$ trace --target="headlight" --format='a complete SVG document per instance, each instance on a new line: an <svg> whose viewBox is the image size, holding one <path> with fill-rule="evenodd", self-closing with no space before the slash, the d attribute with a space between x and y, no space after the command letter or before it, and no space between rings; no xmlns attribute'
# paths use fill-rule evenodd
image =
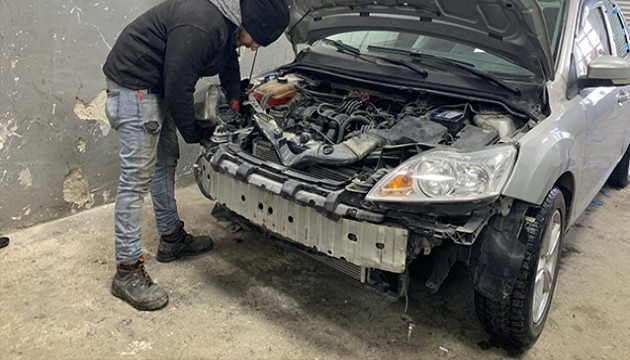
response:
<svg viewBox="0 0 630 360"><path fill-rule="evenodd" d="M432 150L421 154L410 159L394 170L376 184L366 197L367 201L378 202L455 202L487 199L496 197L500 194L512 171L517 152L513 145L496 145L480 151L464 153L446 150Z"/></svg>

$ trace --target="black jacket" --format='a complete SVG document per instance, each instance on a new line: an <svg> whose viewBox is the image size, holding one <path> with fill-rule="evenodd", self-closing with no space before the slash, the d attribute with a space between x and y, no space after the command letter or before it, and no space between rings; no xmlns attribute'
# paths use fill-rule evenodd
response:
<svg viewBox="0 0 630 360"><path fill-rule="evenodd" d="M237 26L226 19L216 7L206 0L167 0L151 9L136 19L123 30L108 57L103 69L107 77L122 86L132 89L150 89L164 95L168 109L185 141L189 143L200 142L201 132L195 121L193 95L196 83L201 77L219 74L221 82L230 99L238 99L240 95L240 74L236 51L234 44L238 30Z"/></svg>

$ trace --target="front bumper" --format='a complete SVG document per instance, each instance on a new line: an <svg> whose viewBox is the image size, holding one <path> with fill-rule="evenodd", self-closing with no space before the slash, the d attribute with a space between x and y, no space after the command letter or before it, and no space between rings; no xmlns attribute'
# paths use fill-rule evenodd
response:
<svg viewBox="0 0 630 360"><path fill-rule="evenodd" d="M269 232L318 251L329 256L340 259L361 267L378 269L400 274L406 270L409 236L409 231L403 227L339 218L334 220L321 214L314 207L301 205L294 201L285 199L282 195L285 184L243 169L241 165L224 158L213 165L208 159L202 157L198 162L199 181L203 191L230 210ZM297 188L292 197L306 204L324 204L328 198Z"/></svg>

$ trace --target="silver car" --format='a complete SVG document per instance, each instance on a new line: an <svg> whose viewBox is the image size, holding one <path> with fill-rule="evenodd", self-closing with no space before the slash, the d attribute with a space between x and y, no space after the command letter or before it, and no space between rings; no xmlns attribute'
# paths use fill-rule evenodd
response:
<svg viewBox="0 0 630 360"><path fill-rule="evenodd" d="M612 0L458 0L348 0L344 1L306 0L293 2L287 35L296 49L296 61L251 80L245 91L247 102L241 114L232 114L220 100L217 88L211 87L198 107L200 122L215 127L214 135L197 161L195 174L202 193L217 202L212 215L237 227L261 231L308 253L390 297L404 297L407 293L410 264L420 262L430 264L426 287L436 292L455 263L465 264L474 285L476 312L484 328L508 347L526 349L535 343L545 324L555 286L564 235L605 183L624 188L630 180L630 66L627 61L630 45L626 21Z"/></svg>

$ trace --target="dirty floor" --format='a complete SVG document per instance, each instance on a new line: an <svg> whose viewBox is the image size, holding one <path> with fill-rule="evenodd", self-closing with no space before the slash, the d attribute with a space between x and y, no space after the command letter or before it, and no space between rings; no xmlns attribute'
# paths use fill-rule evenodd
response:
<svg viewBox="0 0 630 360"><path fill-rule="evenodd" d="M604 189L608 196L598 195L601 205L592 204L568 235L552 310L542 337L535 347L525 354L512 354L495 347L477 323L472 300L473 289L464 271L455 268L438 294L426 295L419 281L412 282L408 313L419 323L408 341L406 324L401 320L406 301L392 302L364 288L360 284L304 255L291 251L255 233L231 233L209 216L212 206L193 185L177 192L181 215L189 232L211 234L215 239L215 250L205 256L162 265L155 260L157 237L148 202L144 222L147 266L152 277L168 289L170 300L168 307L159 312L139 312L109 294L110 278L114 274L113 205L104 206L64 219L3 235L11 237L11 245L0 250L0 359L112 359L117 358L176 359L495 359L510 357L521 359L630 359L630 236L630 190Z"/></svg>

